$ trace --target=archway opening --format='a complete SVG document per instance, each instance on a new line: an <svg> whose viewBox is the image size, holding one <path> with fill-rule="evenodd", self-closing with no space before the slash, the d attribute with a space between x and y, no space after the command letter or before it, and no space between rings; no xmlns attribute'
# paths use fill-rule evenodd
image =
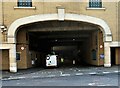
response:
<svg viewBox="0 0 120 88"><path fill-rule="evenodd" d="M104 64L103 57L102 57L104 54L103 34L102 32L97 25L95 25L88 23L84 22L68 21L45 21L43 22L39 22L33 23L19 27L18 30L16 37L17 45L17 52L20 60L18 60L18 68L23 69L33 67L42 67L45 65L45 61L46 55L51 53L51 51L54 51L59 57L61 60L61 57L65 61L61 64L60 60L58 62L60 66L72 66L91 65L102 65Z"/></svg>

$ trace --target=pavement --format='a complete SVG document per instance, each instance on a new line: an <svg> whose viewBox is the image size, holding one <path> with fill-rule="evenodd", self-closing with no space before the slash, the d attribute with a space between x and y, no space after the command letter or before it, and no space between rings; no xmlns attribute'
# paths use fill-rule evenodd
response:
<svg viewBox="0 0 120 88"><path fill-rule="evenodd" d="M39 68L32 68L25 70L18 70L18 72L16 73L11 73L7 71L2 71L2 79L0 80L10 80L25 79L29 79L38 78L53 77L60 77L73 76L88 75L102 75L116 73L120 73L119 69L118 71L118 66L113 66L109 68L104 67L88 66L73 66L71 67L67 67L51 68L47 69Z"/></svg>

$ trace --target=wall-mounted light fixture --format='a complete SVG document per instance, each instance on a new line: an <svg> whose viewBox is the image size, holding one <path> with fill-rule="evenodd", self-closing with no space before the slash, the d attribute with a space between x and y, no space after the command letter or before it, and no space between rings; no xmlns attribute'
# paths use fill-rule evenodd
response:
<svg viewBox="0 0 120 88"><path fill-rule="evenodd" d="M25 48L26 47L21 47L21 50L24 50Z"/></svg>
<svg viewBox="0 0 120 88"><path fill-rule="evenodd" d="M0 25L1 33L2 33L6 31L7 31L7 27L3 25L1 27Z"/></svg>
<svg viewBox="0 0 120 88"><path fill-rule="evenodd" d="M104 48L103 47L103 45L100 45L100 49Z"/></svg>

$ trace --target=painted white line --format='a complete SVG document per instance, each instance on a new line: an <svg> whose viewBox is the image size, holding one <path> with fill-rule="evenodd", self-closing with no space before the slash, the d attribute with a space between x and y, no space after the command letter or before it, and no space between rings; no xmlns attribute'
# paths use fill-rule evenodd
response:
<svg viewBox="0 0 120 88"><path fill-rule="evenodd" d="M106 86L108 85L98 84L100 85L96 85L99 86Z"/></svg>
<svg viewBox="0 0 120 88"><path fill-rule="evenodd" d="M87 74L93 75L98 73L95 72L92 72L90 73Z"/></svg>
<svg viewBox="0 0 120 88"><path fill-rule="evenodd" d="M109 72L102 72L105 74L111 73Z"/></svg>
<svg viewBox="0 0 120 88"><path fill-rule="evenodd" d="M118 73L120 71L115 71L113 72Z"/></svg>
<svg viewBox="0 0 120 88"><path fill-rule="evenodd" d="M70 76L70 74L62 74L59 76Z"/></svg>
<svg viewBox="0 0 120 88"><path fill-rule="evenodd" d="M74 75L83 75L83 73L77 73Z"/></svg>
<svg viewBox="0 0 120 88"><path fill-rule="evenodd" d="M12 78L4 79L1 80L13 80L22 79L26 77L13 77Z"/></svg>
<svg viewBox="0 0 120 88"><path fill-rule="evenodd" d="M55 75L49 75L46 77L55 77Z"/></svg>
<svg viewBox="0 0 120 88"><path fill-rule="evenodd" d="M87 85L91 86L95 85L95 83L90 83Z"/></svg>
<svg viewBox="0 0 120 88"><path fill-rule="evenodd" d="M17 77L20 79L24 78L26 77Z"/></svg>
<svg viewBox="0 0 120 88"><path fill-rule="evenodd" d="M19 78L8 78L8 80L11 80L14 79L12 80L17 79Z"/></svg>

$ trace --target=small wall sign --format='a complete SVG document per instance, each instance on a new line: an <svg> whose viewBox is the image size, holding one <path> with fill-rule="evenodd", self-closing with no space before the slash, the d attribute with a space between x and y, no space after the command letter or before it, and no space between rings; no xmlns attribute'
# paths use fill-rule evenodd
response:
<svg viewBox="0 0 120 88"><path fill-rule="evenodd" d="M100 54L100 59L104 59L104 54Z"/></svg>

